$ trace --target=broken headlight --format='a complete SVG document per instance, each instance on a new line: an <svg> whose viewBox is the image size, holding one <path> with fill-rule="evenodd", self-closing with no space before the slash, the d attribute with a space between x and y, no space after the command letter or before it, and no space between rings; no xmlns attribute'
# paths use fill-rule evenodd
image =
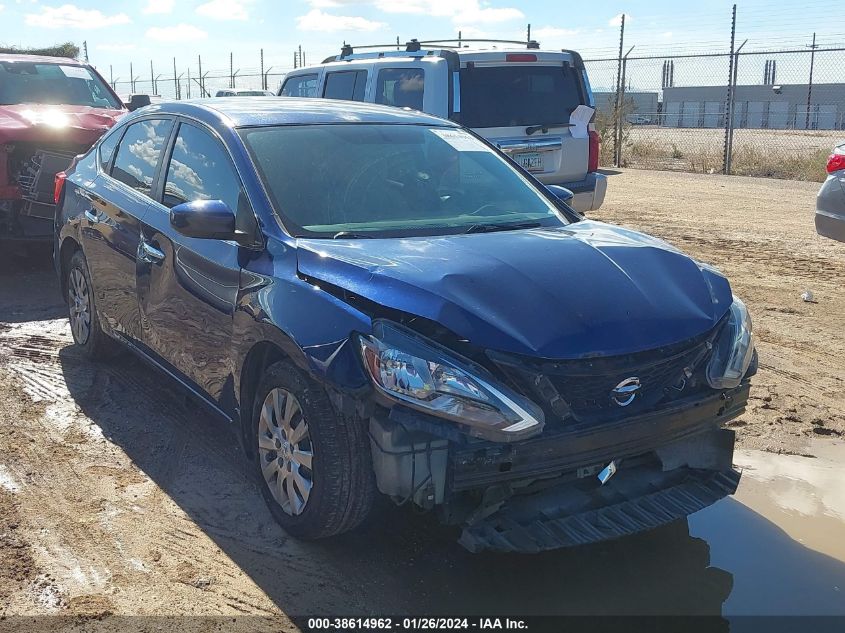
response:
<svg viewBox="0 0 845 633"><path fill-rule="evenodd" d="M707 369L707 379L710 386L716 389L727 389L737 387L746 373L752 361L754 350L751 318L745 305L741 300L734 296L730 311L729 320L715 342L712 356Z"/></svg>
<svg viewBox="0 0 845 633"><path fill-rule="evenodd" d="M394 323L379 320L373 323L373 335L359 337L363 361L374 383L380 392L411 407L455 422L471 435L495 441L513 441L537 434L542 430L544 422L542 410L533 403L502 385L485 369L466 359L459 358L433 341L428 340Z"/></svg>

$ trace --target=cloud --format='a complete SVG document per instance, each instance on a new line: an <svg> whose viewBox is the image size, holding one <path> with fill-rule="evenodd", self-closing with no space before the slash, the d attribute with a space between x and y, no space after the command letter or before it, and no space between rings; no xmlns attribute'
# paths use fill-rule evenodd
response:
<svg viewBox="0 0 845 633"><path fill-rule="evenodd" d="M613 27L617 27L621 26L622 13L615 16L608 21L608 25ZM625 21L628 25L632 20L632 16L628 15L629 14L625 14Z"/></svg>
<svg viewBox="0 0 845 633"><path fill-rule="evenodd" d="M496 8L487 6L482 0L307 0L313 9L332 8L354 5L368 5L384 13L420 15L451 18L454 23L461 24L471 27L478 24L486 24L503 22L526 17L521 10L511 7Z"/></svg>
<svg viewBox="0 0 845 633"><path fill-rule="evenodd" d="M175 0L147 0L147 4L142 11L145 14L168 14L172 12L175 4Z"/></svg>
<svg viewBox="0 0 845 633"><path fill-rule="evenodd" d="M68 28L79 28L94 29L123 24L131 22L129 16L124 13L106 15L97 9L85 10L71 4L66 4L59 7L42 7L41 13L25 15L25 23L29 26L51 29Z"/></svg>
<svg viewBox="0 0 845 633"><path fill-rule="evenodd" d="M665 39L672 39L673 37L673 33L672 31L669 31L662 33L662 37Z"/></svg>
<svg viewBox="0 0 845 633"><path fill-rule="evenodd" d="M300 31L319 31L326 32L349 31L372 32L388 26L383 22L371 21L359 16L339 16L326 13L317 9L313 9L306 14L297 18L297 26Z"/></svg>
<svg viewBox="0 0 845 633"><path fill-rule="evenodd" d="M521 19L525 17L523 13L519 9L513 8L499 8L481 7L476 3L472 3L477 6L468 7L454 15L452 19L455 24L476 24L480 23L484 24L505 22L517 19Z"/></svg>
<svg viewBox="0 0 845 633"><path fill-rule="evenodd" d="M196 13L205 17L217 20L234 20L243 21L248 19L249 15L243 1L239 0L210 0L210 1L197 7Z"/></svg>
<svg viewBox="0 0 845 633"><path fill-rule="evenodd" d="M146 37L153 40L173 42L190 41L201 40L207 38L207 33L201 29L192 25L186 24L178 24L178 25L167 27L153 27L147 30Z"/></svg>

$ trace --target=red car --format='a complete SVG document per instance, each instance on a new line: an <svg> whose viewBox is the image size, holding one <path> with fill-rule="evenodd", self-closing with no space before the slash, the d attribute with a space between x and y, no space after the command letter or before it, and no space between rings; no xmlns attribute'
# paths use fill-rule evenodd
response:
<svg viewBox="0 0 845 633"><path fill-rule="evenodd" d="M27 55L0 54L0 240L48 240L52 237L54 216L54 180L56 173L67 168L75 156L84 152L128 110L104 79L89 65L72 59Z"/></svg>

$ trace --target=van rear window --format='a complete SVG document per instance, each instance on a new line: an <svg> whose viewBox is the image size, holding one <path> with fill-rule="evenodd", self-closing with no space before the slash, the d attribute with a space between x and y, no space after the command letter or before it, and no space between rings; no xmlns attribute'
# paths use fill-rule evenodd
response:
<svg viewBox="0 0 845 633"><path fill-rule="evenodd" d="M571 112L584 101L584 93L578 73L571 66L507 65L502 66L462 68L460 72L461 123L467 127L478 128L563 124L568 123Z"/></svg>

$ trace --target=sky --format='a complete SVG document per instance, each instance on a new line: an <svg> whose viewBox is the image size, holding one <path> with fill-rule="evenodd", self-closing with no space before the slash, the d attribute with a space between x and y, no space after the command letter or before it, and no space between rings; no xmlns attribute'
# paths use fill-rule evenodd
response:
<svg viewBox="0 0 845 633"><path fill-rule="evenodd" d="M410 38L429 39L457 36L524 39L528 23L532 25L532 36L546 47L578 49L585 58L613 57L618 51L620 14L626 14L625 50L634 45L636 54L662 54L666 52L711 52L728 50L732 1L702 0L693 4L667 0L617 2L604 0L576 3L563 0L186 0L113 0L109 2L22 0L0 0L0 45L37 46L69 41L87 42L90 61L108 78L128 79L130 61L136 74L148 79L150 60L159 73L172 75L174 57L180 73L189 66L196 70L198 53L202 55L204 70L228 70L231 51L235 68L246 72L259 67L259 49L264 48L265 67L292 68L294 48L302 45L307 64L338 52L343 41L358 44L395 42L397 35L403 42ZM737 44L748 38L747 50L806 46L815 30L820 44L845 44L845 21L833 18L842 14L827 0L806 0L799 5L783 0L738 1Z"/></svg>

